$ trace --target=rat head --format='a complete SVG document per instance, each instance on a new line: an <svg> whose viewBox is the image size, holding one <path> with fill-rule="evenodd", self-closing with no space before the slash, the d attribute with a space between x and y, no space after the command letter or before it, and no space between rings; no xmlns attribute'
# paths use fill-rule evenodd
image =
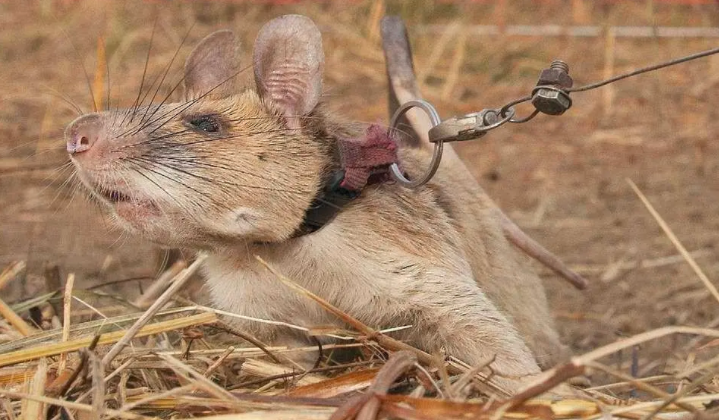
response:
<svg viewBox="0 0 719 420"><path fill-rule="evenodd" d="M234 35L228 31L219 31L205 38L192 52L185 65L185 102L157 105L83 115L66 128L67 148L79 176L91 193L109 208L115 221L123 228L165 245L205 248L238 241L280 241L288 238L301 223L306 210L321 187L323 173L331 163L332 142L327 134L317 107L320 94L324 58L320 33L310 19L288 14L264 25L256 40L253 56L256 89L240 89L235 80L240 71L238 47Z"/></svg>

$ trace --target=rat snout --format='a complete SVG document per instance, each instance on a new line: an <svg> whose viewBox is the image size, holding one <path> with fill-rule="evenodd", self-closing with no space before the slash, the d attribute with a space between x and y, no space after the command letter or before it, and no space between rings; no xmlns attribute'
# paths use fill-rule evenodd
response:
<svg viewBox="0 0 719 420"><path fill-rule="evenodd" d="M99 114L87 114L73 121L68 127L65 135L67 151L71 154L75 154L87 151L97 142L103 128L102 120Z"/></svg>

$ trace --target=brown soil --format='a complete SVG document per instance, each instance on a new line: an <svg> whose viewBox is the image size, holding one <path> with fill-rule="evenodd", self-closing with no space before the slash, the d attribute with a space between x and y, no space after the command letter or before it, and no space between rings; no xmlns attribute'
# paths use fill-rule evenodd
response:
<svg viewBox="0 0 719 420"><path fill-rule="evenodd" d="M501 128L479 141L456 146L479 181L507 213L529 233L590 279L591 287L582 293L542 270L563 338L579 353L632 334L667 325L719 326L719 305L687 265L626 182L634 180L711 279L719 279L719 144L712 133L719 132L718 111L714 94L719 80L719 59L713 57L618 83L610 88L573 95L574 107L563 117L541 116L528 123ZM194 43L215 28L232 27L242 35L247 51L260 25L272 16L293 11L311 15L325 30L327 58L326 100L344 114L359 121L386 121L386 86L381 49L372 35L371 7L374 2L357 2L345 7L306 3L282 8L241 3L208 5L134 3L109 4L40 1L29 6L16 2L0 3L0 166L0 268L15 260L27 260L28 275L2 290L3 300L16 301L42 292L44 266L58 264L63 276L75 272L80 288L115 280L156 276L155 248L141 239L110 230L101 212L65 183L70 174L61 130L75 115L59 94L88 109L89 98L82 63L94 80L97 37L104 36L110 61L111 105L132 103L137 92L156 10L160 11L149 71L156 75L174 54L191 23L196 22L158 96L169 90L178 78L180 65ZM441 4L400 2L390 4L390 11L405 15L411 32L418 73L423 76L423 92L444 116L497 106L529 92L540 69L557 56L569 62L578 85L599 79L604 71L607 40L603 38L468 37L463 45L455 39L442 48L441 36L413 32L413 25L430 22L450 25L463 15L469 24L495 23L498 11L482 5L468 10ZM715 46L715 40L616 39L613 73ZM702 344L687 338L657 340L636 350L641 374L655 373L682 362ZM646 25L645 9L633 14L619 6L589 5L589 22ZM707 25L708 9L658 7L654 14L657 24ZM507 23L571 23L572 15L556 17L551 8L559 1L542 3L547 9L502 12ZM104 289L108 292L137 293L139 280ZM460 72L452 73L452 61L461 56ZM614 362L628 366L628 354Z"/></svg>

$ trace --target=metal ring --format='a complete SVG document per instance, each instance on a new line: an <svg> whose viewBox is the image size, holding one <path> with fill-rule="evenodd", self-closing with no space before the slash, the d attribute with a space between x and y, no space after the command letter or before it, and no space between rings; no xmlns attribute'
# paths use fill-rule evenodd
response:
<svg viewBox="0 0 719 420"><path fill-rule="evenodd" d="M517 119L513 118L508 121L511 123L524 123L529 121L535 117L540 112L537 108L532 113L527 116L523 118L519 118Z"/></svg>
<svg viewBox="0 0 719 420"><path fill-rule="evenodd" d="M500 109L500 116L505 116L507 111L515 106L525 102L531 101L532 97L533 96L525 96L525 97L517 99L505 105L501 108Z"/></svg>
<svg viewBox="0 0 719 420"><path fill-rule="evenodd" d="M510 121L515 116L515 111L513 107L509 107L508 110L507 115L501 119L489 125L484 126L474 129L478 132L487 132L504 124Z"/></svg>
<svg viewBox="0 0 719 420"><path fill-rule="evenodd" d="M429 169L422 177L412 180L407 179L401 172L397 163L393 163L390 167L392 176L398 183L407 188L416 188L425 184L431 179L438 169L441 160L443 149L443 141L438 141L434 143L434 151ZM390 122L390 130L395 130L399 120L406 112L415 107L421 108L429 117L431 121L432 127L437 126L441 122L438 114L433 106L424 100L413 100L405 103L397 109Z"/></svg>

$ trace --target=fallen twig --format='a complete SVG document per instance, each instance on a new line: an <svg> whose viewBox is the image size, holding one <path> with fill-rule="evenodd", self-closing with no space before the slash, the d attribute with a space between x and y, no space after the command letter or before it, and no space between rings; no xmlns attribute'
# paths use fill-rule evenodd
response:
<svg viewBox="0 0 719 420"><path fill-rule="evenodd" d="M0 389L0 395L6 397L24 400L29 400L51 405L53 405L69 409L91 413L95 408L91 405L85 404L41 396L32 395L8 390ZM129 412L123 412L118 410L106 409L105 414L118 418L133 420L148 420L152 418Z"/></svg>
<svg viewBox="0 0 719 420"><path fill-rule="evenodd" d="M46 344L3 354L0 354L0 367L37 359L43 357L53 356L58 355L64 352L75 351L88 346L93 339L92 335L64 342ZM203 313L197 315L165 321L148 325L142 328L135 336L136 338L143 337L190 326L217 322L217 316L213 313ZM116 342L126 335L126 331L116 331L103 334L99 340L98 344L102 345Z"/></svg>
<svg viewBox="0 0 719 420"><path fill-rule="evenodd" d="M417 357L414 353L406 351L401 351L393 354L380 370L373 383L367 391L372 397L363 405L356 418L358 420L375 420L381 405L381 401L375 397L386 395L394 382L400 377L413 368L417 361Z"/></svg>
<svg viewBox="0 0 719 420"><path fill-rule="evenodd" d="M31 335L36 331L28 324L18 315L0 298L0 315L6 319L19 333L26 337Z"/></svg>
<svg viewBox="0 0 719 420"><path fill-rule="evenodd" d="M11 264L3 270L0 274L0 290L2 290L9 281L13 279L21 272L27 267L25 261L18 261Z"/></svg>
<svg viewBox="0 0 719 420"><path fill-rule="evenodd" d="M68 342L70 335L71 316L72 300L72 294L74 285L75 275L71 273L68 276L65 287L63 306L63 308L62 342ZM62 372L65 368L67 360L67 353L61 353L59 363L58 372Z"/></svg>
<svg viewBox="0 0 719 420"><path fill-rule="evenodd" d="M719 302L719 292L696 262L695 260L682 244L668 225L659 214L634 182L627 178L627 182L640 199L650 213L662 229L666 235L684 258L715 299Z"/></svg>
<svg viewBox="0 0 719 420"><path fill-rule="evenodd" d="M206 254L200 254L194 262L190 266L179 273L174 280L173 284L162 294L132 326L128 329L126 333L110 350L103 358L103 363L106 367L119 353L136 335L140 330L151 318L155 316L160 309L178 292L195 272L206 258Z"/></svg>
<svg viewBox="0 0 719 420"><path fill-rule="evenodd" d="M147 289L144 293L135 300L133 305L141 309L148 309L152 303L170 286L172 282L183 270L187 268L187 263L183 260L178 260L160 275Z"/></svg>

